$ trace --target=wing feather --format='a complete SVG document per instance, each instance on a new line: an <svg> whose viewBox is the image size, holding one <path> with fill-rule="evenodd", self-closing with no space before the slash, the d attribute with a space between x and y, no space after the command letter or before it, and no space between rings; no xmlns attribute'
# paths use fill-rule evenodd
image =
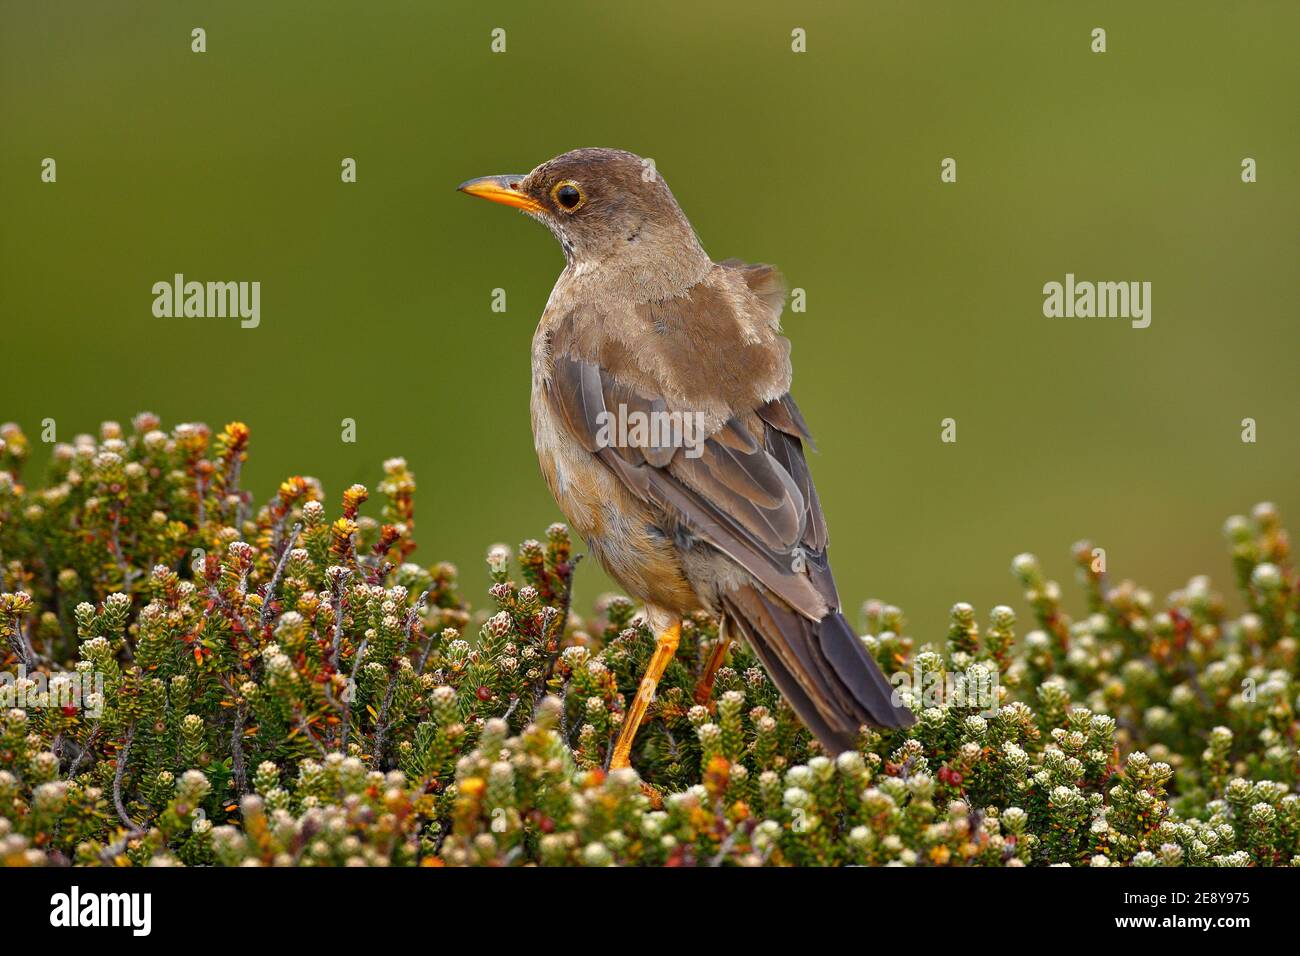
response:
<svg viewBox="0 0 1300 956"><path fill-rule="evenodd" d="M597 454L639 498L651 502L733 559L803 615L817 620L839 605L824 556L826 545L825 524L799 440L778 430L755 413L748 416L764 432L761 445L737 415L727 421L696 448L628 443L616 446L610 442L609 423L621 404L625 410L665 411L668 407L662 396L644 396L618 383L610 372L589 361L557 355L544 396L581 445Z"/></svg>

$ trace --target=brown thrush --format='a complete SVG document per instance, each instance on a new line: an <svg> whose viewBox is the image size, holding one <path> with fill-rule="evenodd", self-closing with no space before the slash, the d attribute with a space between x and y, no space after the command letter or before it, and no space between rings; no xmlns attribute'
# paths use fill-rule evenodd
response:
<svg viewBox="0 0 1300 956"><path fill-rule="evenodd" d="M633 738L678 643L682 616L702 609L720 617L723 632L700 686L704 700L731 636L744 637L791 705L831 755L854 748L862 726L904 727L915 718L893 700L891 686L844 617L827 558L827 528L802 448L812 437L790 394L790 345L778 328L786 290L774 267L711 260L654 165L626 151L588 148L562 154L525 175L484 177L463 183L461 191L523 210L546 225L560 242L566 262L539 322L532 349L532 425L542 471L561 510L612 578L643 603L658 643L611 755L610 767L628 766Z"/></svg>

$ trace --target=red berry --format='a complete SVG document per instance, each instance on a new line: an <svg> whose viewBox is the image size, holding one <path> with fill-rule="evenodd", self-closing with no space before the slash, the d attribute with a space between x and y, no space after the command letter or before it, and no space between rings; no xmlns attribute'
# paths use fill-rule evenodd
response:
<svg viewBox="0 0 1300 956"><path fill-rule="evenodd" d="M480 685L476 691L476 695L480 701L487 702L492 698L492 692L486 685Z"/></svg>

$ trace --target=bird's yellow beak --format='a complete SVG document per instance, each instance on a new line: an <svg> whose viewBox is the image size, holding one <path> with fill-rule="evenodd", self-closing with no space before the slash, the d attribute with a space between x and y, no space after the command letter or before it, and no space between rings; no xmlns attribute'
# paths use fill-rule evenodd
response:
<svg viewBox="0 0 1300 956"><path fill-rule="evenodd" d="M460 184L458 190L467 194L531 212L542 212L544 207L534 199L518 189L518 185L525 177L518 175L501 175L476 178Z"/></svg>

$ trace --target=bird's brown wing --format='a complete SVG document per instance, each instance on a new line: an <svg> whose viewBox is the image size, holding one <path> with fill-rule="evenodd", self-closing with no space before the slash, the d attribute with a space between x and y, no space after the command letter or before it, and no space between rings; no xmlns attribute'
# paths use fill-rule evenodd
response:
<svg viewBox="0 0 1300 956"><path fill-rule="evenodd" d="M826 554L827 528L801 446L811 436L789 393L733 411L693 448L663 442L664 435L627 433L611 443L609 423L633 412L692 412L679 393L672 401L648 387L645 362L636 363L636 350L606 347L573 334L577 327L589 332L599 324L558 322L551 332L551 370L544 396L573 437L614 472L626 486L665 517L665 525L682 527L735 561L755 579L756 585L739 587L726 598L726 614L735 619L791 703L827 746L848 749L861 723L898 726L911 722L911 715L891 705L891 688L844 620ZM724 349L706 354L683 352L678 360L707 365L736 359ZM736 370L717 370L719 385Z"/></svg>
<svg viewBox="0 0 1300 956"><path fill-rule="evenodd" d="M611 469L631 491L666 515L669 525L679 524L729 556L792 607L815 620L839 605L825 561L825 525L797 435L787 434L768 421L792 422L798 414L789 395L759 407L750 417L761 423L763 439L761 443L739 417L733 417L701 442L696 458L688 447L655 441L666 435L637 435L631 429L621 442L610 434L610 423L637 413L669 412L668 405L661 396L645 396L619 383L610 372L592 362L556 355L545 395L572 436Z"/></svg>

